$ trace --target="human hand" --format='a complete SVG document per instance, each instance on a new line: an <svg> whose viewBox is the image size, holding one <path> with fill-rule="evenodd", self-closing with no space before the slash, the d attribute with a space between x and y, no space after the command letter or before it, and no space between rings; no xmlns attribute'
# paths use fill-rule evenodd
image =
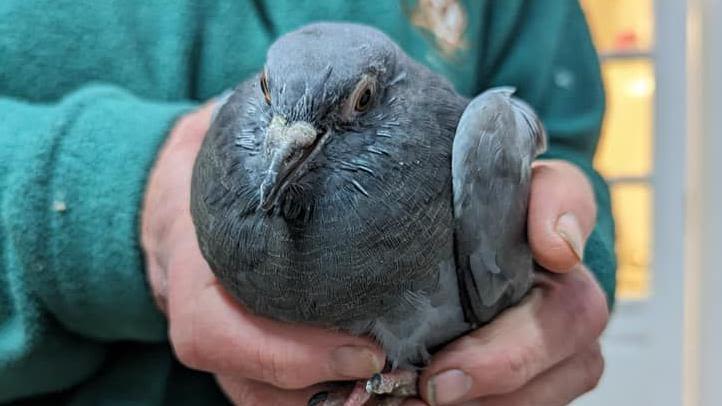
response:
<svg viewBox="0 0 722 406"><path fill-rule="evenodd" d="M584 174L576 167L566 162L549 160L535 163L531 191L528 226L530 244L536 261L551 272L540 273L537 284L522 303L504 312L489 324L454 341L434 356L431 363L421 376L420 387L423 399L432 404L462 404L505 405L564 405L593 388L600 379L603 369L603 360L598 339L608 320L607 304L604 294L592 275L581 263L584 244L596 221L596 207L592 189ZM422 404L415 399L408 404Z"/></svg>
<svg viewBox="0 0 722 406"><path fill-rule="evenodd" d="M147 273L156 301L169 320L169 336L178 359L188 367L212 373L231 400L238 404L305 405L314 394L325 389L321 382L367 378L383 367L385 357L371 340L312 327L286 324L255 316L233 301L219 285L200 252L190 214L190 187L193 164L209 125L214 105L210 103L183 117L177 122L159 154L148 182L142 216L142 245L146 255Z"/></svg>

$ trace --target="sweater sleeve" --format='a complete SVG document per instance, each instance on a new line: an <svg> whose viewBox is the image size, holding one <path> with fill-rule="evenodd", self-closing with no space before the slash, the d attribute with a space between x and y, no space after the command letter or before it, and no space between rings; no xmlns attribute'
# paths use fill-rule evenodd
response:
<svg viewBox="0 0 722 406"><path fill-rule="evenodd" d="M586 174L594 189L598 210L596 225L585 247L584 261L597 278L607 295L609 307L614 306L616 278L616 258L614 248L614 225L608 188L604 180L593 168L593 157L596 149L604 111L604 94L597 54L592 42L582 10L576 0L560 0L552 4L531 0L509 0L501 7L492 7L486 11L485 16L488 33L480 69L482 87L505 85L516 85L518 95L529 102L539 112L549 135L549 150L542 158L563 159L574 163Z"/></svg>
<svg viewBox="0 0 722 406"><path fill-rule="evenodd" d="M158 148L177 117L192 107L191 103L163 103L140 99L119 88L99 84L84 87L51 104L34 104L15 99L0 98L0 402L18 397L68 388L93 373L104 359L104 342L123 340L160 341L165 339L165 320L154 306L145 278L139 242L139 212L147 175L153 163Z"/></svg>

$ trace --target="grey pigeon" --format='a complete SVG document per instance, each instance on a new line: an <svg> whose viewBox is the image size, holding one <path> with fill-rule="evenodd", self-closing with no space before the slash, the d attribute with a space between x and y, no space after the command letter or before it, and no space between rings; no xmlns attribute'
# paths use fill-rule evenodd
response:
<svg viewBox="0 0 722 406"><path fill-rule="evenodd" d="M282 36L269 49L265 66L259 74L239 85L219 110L207 134L194 168L191 209L202 253L224 287L247 308L260 315L284 321L309 324L374 336L386 352L391 367L409 369L423 365L435 348L485 323L504 309L520 301L532 284L533 264L525 233L532 160L546 148L546 137L540 121L528 105L512 96L512 88L492 88L470 101L456 93L448 81L410 58L391 39L372 27L343 23L316 23Z"/></svg>

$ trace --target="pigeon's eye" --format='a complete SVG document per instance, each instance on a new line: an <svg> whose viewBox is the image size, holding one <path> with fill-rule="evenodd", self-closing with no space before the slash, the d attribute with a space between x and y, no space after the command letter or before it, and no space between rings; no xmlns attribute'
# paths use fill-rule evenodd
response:
<svg viewBox="0 0 722 406"><path fill-rule="evenodd" d="M271 102L271 97L269 89L268 84L267 76L265 71L264 70L261 74L260 79L260 86L263 93L265 102L268 104L272 103Z"/></svg>
<svg viewBox="0 0 722 406"><path fill-rule="evenodd" d="M355 105L355 111L359 112L363 112L367 110L370 104L371 100L372 92L371 88L366 87L357 99Z"/></svg>
<svg viewBox="0 0 722 406"><path fill-rule="evenodd" d="M367 111L373 103L377 87L377 85L375 77L368 75L363 75L349 96L343 108L343 115L346 120L351 120L359 114Z"/></svg>

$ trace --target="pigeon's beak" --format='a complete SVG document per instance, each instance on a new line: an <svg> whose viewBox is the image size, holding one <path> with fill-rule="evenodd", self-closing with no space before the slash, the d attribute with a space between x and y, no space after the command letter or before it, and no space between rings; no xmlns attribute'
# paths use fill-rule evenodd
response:
<svg viewBox="0 0 722 406"><path fill-rule="evenodd" d="M259 208L269 212L283 194L291 182L296 179L306 171L306 163L318 153L328 135L327 133L320 133L314 126L304 121L298 121L288 124L283 117L275 116L269 125L265 143L265 152L268 159L269 165L260 188L260 203Z"/></svg>

